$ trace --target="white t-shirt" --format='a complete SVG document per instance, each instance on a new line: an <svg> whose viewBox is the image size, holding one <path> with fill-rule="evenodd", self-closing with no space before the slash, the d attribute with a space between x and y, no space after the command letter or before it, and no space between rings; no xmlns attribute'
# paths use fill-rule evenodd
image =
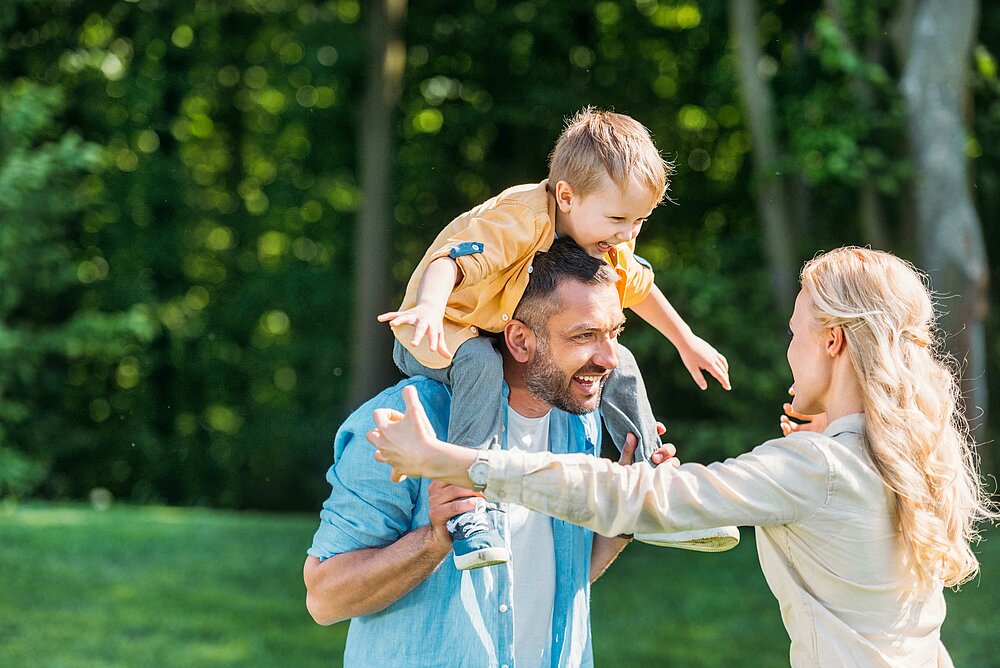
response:
<svg viewBox="0 0 1000 668"><path fill-rule="evenodd" d="M551 622L555 589L555 560L551 518L518 505L508 503L507 516L511 549L512 586L515 664L520 668L534 668L548 663L551 640ZM549 448L549 413L540 418L528 418L508 409L507 444L509 449L527 452L547 452Z"/></svg>

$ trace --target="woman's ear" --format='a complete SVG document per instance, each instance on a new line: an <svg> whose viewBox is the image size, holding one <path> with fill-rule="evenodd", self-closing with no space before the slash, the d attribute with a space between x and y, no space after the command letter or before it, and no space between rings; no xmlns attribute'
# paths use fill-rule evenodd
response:
<svg viewBox="0 0 1000 668"><path fill-rule="evenodd" d="M571 209L574 201L575 193L571 185L567 181L560 180L555 185L555 197L557 205L562 213L568 213Z"/></svg>
<svg viewBox="0 0 1000 668"><path fill-rule="evenodd" d="M828 330L826 341L826 352L831 357L837 357L844 349L846 345L846 341L842 326L835 326Z"/></svg>
<svg viewBox="0 0 1000 668"><path fill-rule="evenodd" d="M534 332L524 323L518 320L510 320L504 330L504 335L507 348L512 357L520 363L524 363L530 360L534 354L536 344Z"/></svg>

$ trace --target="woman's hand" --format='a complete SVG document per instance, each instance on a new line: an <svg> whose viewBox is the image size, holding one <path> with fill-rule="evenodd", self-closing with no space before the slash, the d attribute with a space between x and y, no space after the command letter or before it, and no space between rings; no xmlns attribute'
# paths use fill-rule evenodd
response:
<svg viewBox="0 0 1000 668"><path fill-rule="evenodd" d="M440 444L419 399L416 389L412 385L404 388L402 394L406 407L406 414L392 409L381 408L374 411L372 416L377 428L368 432L367 440L377 448L374 457L376 461L387 463L392 467L391 480L398 483L408 476L419 477L431 477L431 464L436 446Z"/></svg>
<svg viewBox="0 0 1000 668"><path fill-rule="evenodd" d="M824 431L828 424L826 413L822 413L814 415L808 415L799 413L793 410L791 403L784 403L782 407L785 414L779 417L779 425L784 436L787 436L793 432L797 431L820 432ZM793 388L789 388L788 392L793 398L795 395ZM802 423L793 422L792 419L802 422Z"/></svg>

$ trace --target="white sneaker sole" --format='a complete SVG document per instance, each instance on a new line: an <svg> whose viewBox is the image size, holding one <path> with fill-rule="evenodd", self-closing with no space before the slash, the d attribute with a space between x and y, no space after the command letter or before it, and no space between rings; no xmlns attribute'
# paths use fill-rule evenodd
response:
<svg viewBox="0 0 1000 668"><path fill-rule="evenodd" d="M732 526L701 530L697 530L669 533L663 533L633 534L636 540L652 545L705 552L720 552L729 550L735 547L740 541L740 535L738 529Z"/></svg>
<svg viewBox="0 0 1000 668"><path fill-rule="evenodd" d="M505 563L509 560L509 550L505 547L492 547L482 549L462 555L454 554L453 556L455 567L459 570L470 570Z"/></svg>

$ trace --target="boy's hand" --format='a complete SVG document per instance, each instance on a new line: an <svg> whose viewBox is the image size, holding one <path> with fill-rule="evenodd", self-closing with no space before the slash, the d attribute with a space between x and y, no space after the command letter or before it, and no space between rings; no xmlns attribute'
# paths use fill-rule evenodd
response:
<svg viewBox="0 0 1000 668"><path fill-rule="evenodd" d="M451 359L453 355L448 348L444 338L443 323L443 313L431 307L420 304L404 311L387 312L378 316L378 322L388 322L391 327L397 327L406 324L412 325L415 331L410 345L417 347L426 335L429 350L437 353L447 359Z"/></svg>
<svg viewBox="0 0 1000 668"><path fill-rule="evenodd" d="M779 425L784 436L796 431L821 432L825 430L828 424L826 413L811 415L802 414L792 410L792 403L784 403L782 408L784 413L779 419ZM789 387L788 394L794 397L795 393L793 389ZM794 419L802 422L801 424L791 421Z"/></svg>
<svg viewBox="0 0 1000 668"><path fill-rule="evenodd" d="M728 360L706 341L692 334L678 350L685 366L700 389L706 390L708 386L702 371L706 371L712 375L726 391L732 390L728 373L729 369Z"/></svg>

